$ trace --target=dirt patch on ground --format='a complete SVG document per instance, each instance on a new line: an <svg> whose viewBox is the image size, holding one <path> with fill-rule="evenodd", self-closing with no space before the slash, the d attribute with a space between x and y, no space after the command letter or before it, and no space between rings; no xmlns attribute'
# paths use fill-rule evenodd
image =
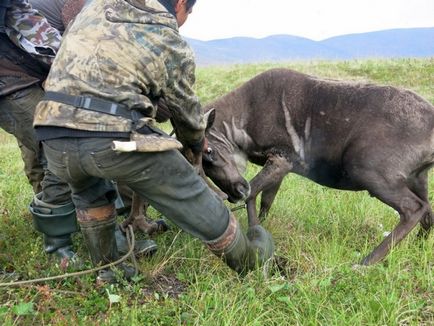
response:
<svg viewBox="0 0 434 326"><path fill-rule="evenodd" d="M155 297L155 293L158 293L158 295L167 298L173 298L178 299L179 295L185 292L187 288L187 283L183 282L178 279L173 275L169 275L161 274L152 278L146 286L142 290L143 294L147 297Z"/></svg>

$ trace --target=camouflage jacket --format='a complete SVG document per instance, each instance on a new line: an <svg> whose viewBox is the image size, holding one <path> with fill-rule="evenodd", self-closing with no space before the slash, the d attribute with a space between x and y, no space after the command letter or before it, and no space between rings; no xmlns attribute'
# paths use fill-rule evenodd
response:
<svg viewBox="0 0 434 326"><path fill-rule="evenodd" d="M155 117L156 110L152 100L163 97L166 102L176 126L178 138L185 144L190 145L202 139L205 127L202 108L192 88L195 81L195 65L192 51L180 35L175 17L171 14L156 0L139 1L135 0L94 0L86 7L70 26L46 82L46 90L74 95L83 95L92 96L126 105L130 109L138 110L148 116ZM91 131L129 132L132 128L131 121L125 118L79 108L53 101L42 101L37 105L34 126L52 126Z"/></svg>
<svg viewBox="0 0 434 326"><path fill-rule="evenodd" d="M35 84L41 83L45 79L48 74L49 66L42 63L36 60L30 55L16 46L4 33L0 33L0 97L6 96Z"/></svg>
<svg viewBox="0 0 434 326"><path fill-rule="evenodd" d="M66 28L69 24L77 15L81 10L85 4L85 0L29 0L32 7L40 12L44 16L47 18L48 22L62 34L64 33Z"/></svg>
<svg viewBox="0 0 434 326"><path fill-rule="evenodd" d="M19 90L41 82L45 79L48 73L49 67L60 45L61 36L57 30L50 25L46 19L31 7L27 0L12 0L10 7L6 8L5 17L5 23L4 27L0 27L0 96L5 96Z"/></svg>
<svg viewBox="0 0 434 326"><path fill-rule="evenodd" d="M37 59L43 61L44 63L51 64L60 46L61 38L59 31L51 26L45 17L41 15L38 11L34 10L27 0L12 0L11 7L6 11L5 26L0 32L5 32L14 44L26 52L32 55Z"/></svg>
<svg viewBox="0 0 434 326"><path fill-rule="evenodd" d="M35 9L45 17L46 17L50 24L55 28L56 28L62 35L65 29L65 25L62 20L62 11L66 0L29 0L30 3L34 9Z"/></svg>

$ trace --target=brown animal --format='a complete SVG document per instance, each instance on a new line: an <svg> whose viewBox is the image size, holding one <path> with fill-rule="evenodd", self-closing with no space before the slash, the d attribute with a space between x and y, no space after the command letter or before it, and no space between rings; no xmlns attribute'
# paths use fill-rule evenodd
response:
<svg viewBox="0 0 434 326"><path fill-rule="evenodd" d="M262 192L260 219L267 214L285 175L291 172L304 176L322 185L338 189L355 191L366 190L373 196L396 210L400 215L400 221L395 228L373 252L363 259L362 264L368 265L383 259L392 247L398 243L420 222L427 234L433 223L432 211L428 201L427 172L434 162L434 107L424 99L410 91L389 87L320 79L286 69L274 69L260 74L237 89L211 103L207 107L216 109L214 125L207 133L209 147L204 151L203 164L205 172L229 197L232 202L246 200L249 224L258 223L255 205L257 195ZM264 167L249 183L240 174L248 161Z"/></svg>

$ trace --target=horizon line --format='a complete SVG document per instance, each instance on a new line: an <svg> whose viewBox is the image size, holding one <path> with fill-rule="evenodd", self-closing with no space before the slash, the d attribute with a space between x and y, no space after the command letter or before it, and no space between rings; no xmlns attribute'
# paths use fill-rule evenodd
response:
<svg viewBox="0 0 434 326"><path fill-rule="evenodd" d="M423 27L404 27L390 28L378 30L374 30L365 32L355 32L343 34L339 34L324 38L320 39L315 39L303 36L292 34L282 34L278 33L260 37L250 36L242 36L244 35L237 36L233 36L225 37L210 39L201 39L188 36L184 35L181 32L182 37L198 41L205 42L209 42L214 41L231 39L238 38L247 38L259 40L264 39L275 36L288 36L306 39L311 41L318 42L324 41L332 38L344 36L355 35L374 33L396 30L424 29L430 29L434 28L434 26L425 26Z"/></svg>

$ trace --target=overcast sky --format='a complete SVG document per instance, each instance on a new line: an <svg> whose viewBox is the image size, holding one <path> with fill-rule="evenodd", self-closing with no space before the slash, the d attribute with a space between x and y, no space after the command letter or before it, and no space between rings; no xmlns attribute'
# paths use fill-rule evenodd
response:
<svg viewBox="0 0 434 326"><path fill-rule="evenodd" d="M201 40L207 40L240 36L246 36L258 38L276 34L286 34L300 36L315 40L319 40L338 35L398 28L421 27L434 27L434 0L198 0L186 24L180 28L181 35Z"/></svg>

